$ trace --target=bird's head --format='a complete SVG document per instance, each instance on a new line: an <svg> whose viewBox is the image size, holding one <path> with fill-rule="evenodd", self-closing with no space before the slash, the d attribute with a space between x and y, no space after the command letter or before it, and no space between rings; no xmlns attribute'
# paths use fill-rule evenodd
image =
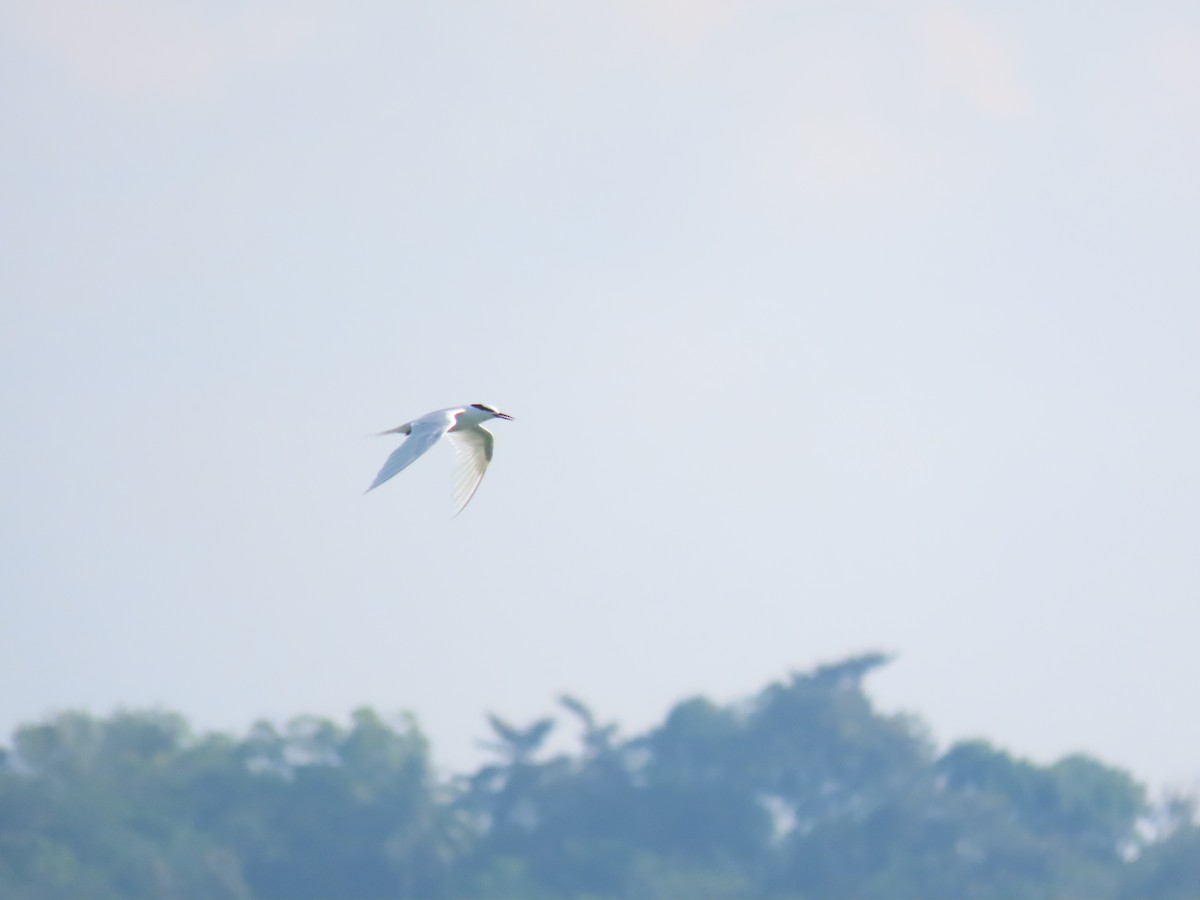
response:
<svg viewBox="0 0 1200 900"><path fill-rule="evenodd" d="M491 417L507 420L513 420L512 416L502 412L488 405L480 403L474 403L471 407L484 413Z"/></svg>

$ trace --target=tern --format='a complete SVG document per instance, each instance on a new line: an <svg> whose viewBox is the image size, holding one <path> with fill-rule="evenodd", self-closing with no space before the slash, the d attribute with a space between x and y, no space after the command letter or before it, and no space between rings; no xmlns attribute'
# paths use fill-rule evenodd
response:
<svg viewBox="0 0 1200 900"><path fill-rule="evenodd" d="M379 434L404 434L408 437L387 459L367 491L371 491L397 474L426 452L444 436L449 437L457 455L454 491L456 514L462 511L475 493L493 455L494 435L481 424L493 418L512 420L511 416L481 402L467 406L437 410Z"/></svg>

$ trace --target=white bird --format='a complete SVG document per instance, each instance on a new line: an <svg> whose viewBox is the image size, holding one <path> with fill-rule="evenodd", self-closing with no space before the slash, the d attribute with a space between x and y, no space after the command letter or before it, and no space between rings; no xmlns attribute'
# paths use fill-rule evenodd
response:
<svg viewBox="0 0 1200 900"><path fill-rule="evenodd" d="M510 420L514 418L485 404L477 403L469 406L441 409L379 434L403 434L409 436L387 459L367 491L371 491L397 474L426 452L444 436L450 437L458 459L455 477L454 494L456 513L461 511L472 498L493 456L494 435L482 426L483 422L495 418Z"/></svg>

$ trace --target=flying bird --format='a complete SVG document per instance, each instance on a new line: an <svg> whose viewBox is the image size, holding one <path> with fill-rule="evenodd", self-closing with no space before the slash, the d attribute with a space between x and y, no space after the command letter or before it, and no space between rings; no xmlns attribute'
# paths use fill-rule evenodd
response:
<svg viewBox="0 0 1200 900"><path fill-rule="evenodd" d="M444 436L449 437L457 455L454 489L456 512L461 512L473 496L493 456L494 436L481 423L494 418L509 420L513 417L484 404L476 403L465 407L456 407L434 411L380 434L404 434L408 437L387 459L367 491L371 491L397 474L426 452Z"/></svg>

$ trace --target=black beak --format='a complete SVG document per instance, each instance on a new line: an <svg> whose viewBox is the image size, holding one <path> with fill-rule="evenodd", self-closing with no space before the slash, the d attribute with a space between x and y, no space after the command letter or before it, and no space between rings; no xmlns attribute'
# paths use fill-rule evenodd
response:
<svg viewBox="0 0 1200 900"><path fill-rule="evenodd" d="M510 415L505 413L498 412L494 414L496 418L500 418L506 420L513 420L514 417Z"/></svg>

